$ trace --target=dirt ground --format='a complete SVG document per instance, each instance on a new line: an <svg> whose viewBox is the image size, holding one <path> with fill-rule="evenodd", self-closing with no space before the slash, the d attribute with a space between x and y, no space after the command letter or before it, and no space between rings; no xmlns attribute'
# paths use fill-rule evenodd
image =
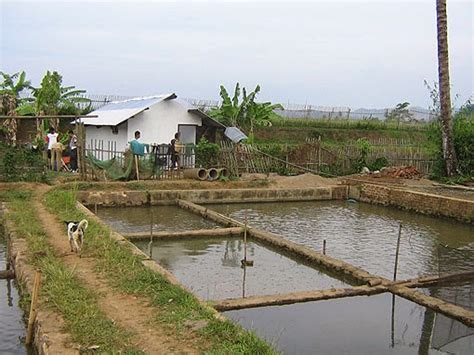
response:
<svg viewBox="0 0 474 355"><path fill-rule="evenodd" d="M202 352L202 344L198 344L198 340L190 334L178 338L167 330L155 324L151 325L148 321L156 315L156 310L147 304L147 300L122 293L107 285L107 281L96 271L93 258L80 257L76 254L71 252L63 223L59 222L57 218L46 210L42 203L43 195L49 189L44 185L40 187L37 185L34 202L38 215L49 238L48 240L55 249L59 257L67 267L74 270L85 286L91 289L99 295L98 304L107 317L111 319L122 328L132 333L137 347L150 354L173 354L177 353L198 354Z"/></svg>

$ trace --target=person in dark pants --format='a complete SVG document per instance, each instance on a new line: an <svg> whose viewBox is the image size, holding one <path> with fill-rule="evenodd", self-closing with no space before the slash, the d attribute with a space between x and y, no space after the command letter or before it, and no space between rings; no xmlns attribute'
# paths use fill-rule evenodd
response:
<svg viewBox="0 0 474 355"><path fill-rule="evenodd" d="M78 167L77 164L77 144L78 140L76 135L74 134L73 130L69 130L68 132L69 138L69 146L70 162L70 166L71 170L73 173L77 172Z"/></svg>

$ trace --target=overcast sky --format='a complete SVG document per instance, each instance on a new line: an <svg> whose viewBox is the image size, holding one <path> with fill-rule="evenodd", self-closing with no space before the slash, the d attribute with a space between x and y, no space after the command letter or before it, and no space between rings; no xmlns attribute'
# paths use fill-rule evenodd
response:
<svg viewBox="0 0 474 355"><path fill-rule="evenodd" d="M58 70L63 76L65 84L71 84L95 94L143 95L173 92L182 97L218 99L219 84L232 89L237 81L250 89L260 83L262 90L259 100L288 103L305 103L325 106L376 107L391 107L403 101L426 107L430 104L429 94L423 83L425 79L431 83L437 80L436 19L435 0L405 1L394 0L354 1L274 2L270 1L198 2L194 1L162 2L155 1L129 2L66 1L58 2L1 0L0 70L10 73L24 70L36 86L46 70ZM459 94L458 106L473 95L474 27L472 1L448 0L448 25L452 94Z"/></svg>

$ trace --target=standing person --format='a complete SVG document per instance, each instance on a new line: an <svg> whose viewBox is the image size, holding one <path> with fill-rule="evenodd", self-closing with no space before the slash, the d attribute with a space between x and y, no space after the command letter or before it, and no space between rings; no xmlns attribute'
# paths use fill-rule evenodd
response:
<svg viewBox="0 0 474 355"><path fill-rule="evenodd" d="M171 157L172 169L176 169L179 170L180 164L180 154L181 156L184 145L179 140L180 136L179 132L175 134L174 139L171 140L170 151Z"/></svg>
<svg viewBox="0 0 474 355"><path fill-rule="evenodd" d="M54 143L55 145L58 141L58 137L59 135L56 131L54 127L50 127L49 132L46 137L46 140L48 144L47 149L48 162L49 161L50 161L52 156L51 155L51 150ZM50 168L54 168L54 163L52 163Z"/></svg>
<svg viewBox="0 0 474 355"><path fill-rule="evenodd" d="M78 168L77 165L77 161L78 157L77 152L77 144L78 140L76 135L74 134L73 130L70 129L68 132L69 138L69 144L70 164L71 172L76 173Z"/></svg>
<svg viewBox="0 0 474 355"><path fill-rule="evenodd" d="M136 130L134 134L134 138L130 143L130 149L132 153L133 159L135 163L135 172L137 180L139 180L139 157L145 156L145 147L148 151L149 149L149 145L147 144L141 143L139 140L141 136L141 135L140 131Z"/></svg>

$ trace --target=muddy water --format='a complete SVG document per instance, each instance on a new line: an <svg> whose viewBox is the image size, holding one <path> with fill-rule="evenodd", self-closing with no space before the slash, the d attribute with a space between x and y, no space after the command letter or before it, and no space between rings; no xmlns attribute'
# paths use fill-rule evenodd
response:
<svg viewBox="0 0 474 355"><path fill-rule="evenodd" d="M178 231L200 229L210 229L220 227L215 223L207 220L188 211L186 211L176 206L154 206L150 207L136 207L114 208L98 208L97 215L119 232L123 233L142 232L149 232L153 223L153 231Z"/></svg>
<svg viewBox="0 0 474 355"><path fill-rule="evenodd" d="M462 331L463 325L440 314L435 314L421 306L390 294L383 294L375 296L339 299L275 307L271 307L225 312L226 316L238 322L247 328L255 330L257 334L272 343L285 354L446 354L474 354L474 335ZM392 299L395 300L392 316ZM453 332L459 325L462 330Z"/></svg>
<svg viewBox="0 0 474 355"><path fill-rule="evenodd" d="M23 313L19 306L19 295L16 286L12 280L1 280L0 281L0 354L27 354L28 352L21 340L25 335L25 324L22 318ZM0 239L0 270L6 270L6 248L4 240Z"/></svg>
<svg viewBox="0 0 474 355"><path fill-rule="evenodd" d="M234 238L197 238L171 241L167 240L155 241L152 245L152 255L153 259L170 271L185 285L202 298L210 300L215 300L229 298L237 298L245 296L278 294L299 291L346 287L348 285L325 274L320 271L304 265L299 261L280 254L261 245L250 241L247 248L247 259L254 261L254 267L241 268L241 260L244 252L242 240ZM136 245L148 253L148 242L137 242Z"/></svg>
<svg viewBox="0 0 474 355"><path fill-rule="evenodd" d="M429 217L392 208L359 203L351 203L343 201L323 201L319 202L275 203L214 205L208 207L242 221L246 210L250 225L276 233L294 242L305 245L321 252L323 240L327 240L327 254L345 261L371 272L388 278L392 278L399 223L403 224L399 262L398 279L413 277L441 272L460 272L474 269L474 226L448 220Z"/></svg>

